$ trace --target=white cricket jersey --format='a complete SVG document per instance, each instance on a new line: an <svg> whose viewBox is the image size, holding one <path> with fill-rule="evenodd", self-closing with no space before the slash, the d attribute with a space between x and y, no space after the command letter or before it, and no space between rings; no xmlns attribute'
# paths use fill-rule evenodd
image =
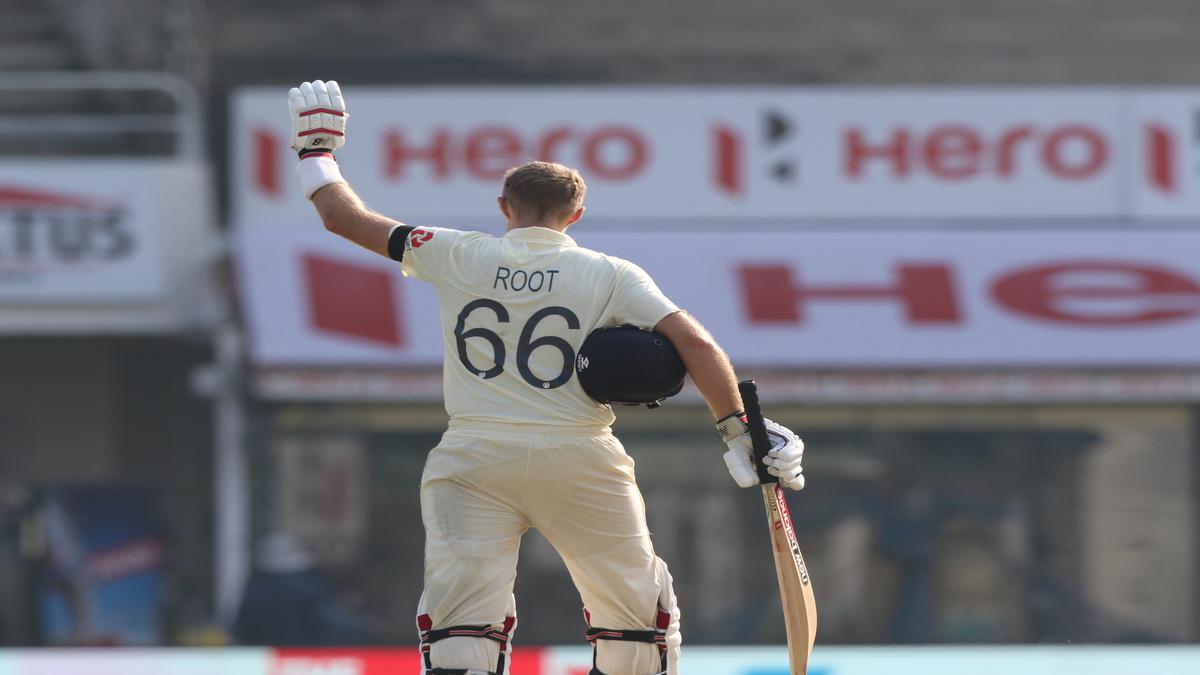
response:
<svg viewBox="0 0 1200 675"><path fill-rule="evenodd" d="M408 233L401 264L404 275L433 283L439 296L444 344L444 399L451 420L604 427L614 422L612 409L586 396L575 375L574 358L586 337L596 328L629 324L648 330L679 308L664 296L646 272L633 263L578 246L570 236L547 228L529 227L510 230L502 237L443 228L419 227Z"/></svg>

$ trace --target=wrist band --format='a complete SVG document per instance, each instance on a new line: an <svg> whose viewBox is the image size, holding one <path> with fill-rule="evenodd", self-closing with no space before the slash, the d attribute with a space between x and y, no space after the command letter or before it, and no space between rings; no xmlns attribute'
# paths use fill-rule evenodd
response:
<svg viewBox="0 0 1200 675"><path fill-rule="evenodd" d="M743 411L737 411L717 422L716 429L723 439L727 441L746 432L748 424L746 413Z"/></svg>
<svg viewBox="0 0 1200 675"><path fill-rule="evenodd" d="M297 171L300 178L301 186L306 198L311 198L314 193L323 186L333 183L346 183L340 172L339 166L331 153L313 152L305 155L298 164Z"/></svg>

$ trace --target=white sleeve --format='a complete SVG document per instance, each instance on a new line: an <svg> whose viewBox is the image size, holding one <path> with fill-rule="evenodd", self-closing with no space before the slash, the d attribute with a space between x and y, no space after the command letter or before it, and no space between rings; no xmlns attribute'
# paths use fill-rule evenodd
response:
<svg viewBox="0 0 1200 675"><path fill-rule="evenodd" d="M420 280L437 283L441 272L449 268L449 260L457 242L465 235L470 233L447 228L399 226L392 231L392 237L404 237L402 242L389 241L389 254L401 262L403 275Z"/></svg>
<svg viewBox="0 0 1200 675"><path fill-rule="evenodd" d="M663 294L650 276L640 267L627 261L621 261L621 268L618 273L617 284L614 292L612 317L617 325L630 324L642 329L651 329L665 317L680 310L677 306Z"/></svg>

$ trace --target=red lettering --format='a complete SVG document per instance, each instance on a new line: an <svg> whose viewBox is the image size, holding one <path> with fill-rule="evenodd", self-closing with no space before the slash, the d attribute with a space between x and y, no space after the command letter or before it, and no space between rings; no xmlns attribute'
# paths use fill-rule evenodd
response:
<svg viewBox="0 0 1200 675"><path fill-rule="evenodd" d="M521 161L521 141L514 131L499 127L485 127L474 131L467 137L464 154L466 170L476 178L487 180L499 180L507 170Z"/></svg>
<svg viewBox="0 0 1200 675"><path fill-rule="evenodd" d="M1159 191L1170 194L1176 190L1174 152L1175 144L1170 130L1157 124L1148 124L1145 130L1147 138L1147 172L1151 185Z"/></svg>
<svg viewBox="0 0 1200 675"><path fill-rule="evenodd" d="M913 324L952 323L962 320L951 270L947 265L923 265L901 264L896 267L898 282L893 286L855 285L821 286L803 285L793 278L792 269L789 265L744 265L739 268L744 301L750 321L756 323L804 323L804 305L811 300L892 300L902 303L908 321Z"/></svg>
<svg viewBox="0 0 1200 675"><path fill-rule="evenodd" d="M255 182L261 191L276 196L282 193L278 160L281 144L274 133L269 130L261 128L257 128L253 131L255 155Z"/></svg>
<svg viewBox="0 0 1200 675"><path fill-rule="evenodd" d="M713 129L715 150L714 175L715 182L723 191L733 194L739 194L743 191L741 151L742 144L740 136L731 128L724 126L719 126Z"/></svg>
<svg viewBox="0 0 1200 675"><path fill-rule="evenodd" d="M983 142L977 133L969 127L952 125L937 128L926 137L924 145L925 162L930 172L941 178L949 180L960 180L975 176L979 171L980 156L983 149Z"/></svg>
<svg viewBox="0 0 1200 675"><path fill-rule="evenodd" d="M1021 142L1032 138L1034 134L1033 130L1028 124L1011 128L1003 134L999 143L999 149L997 154L996 171L1000 177L1009 178L1015 173L1017 148Z"/></svg>
<svg viewBox="0 0 1200 675"><path fill-rule="evenodd" d="M589 175L604 180L621 181L630 179L646 168L651 149L646 139L634 129L620 126L608 126L586 131L563 126L550 128L544 134L524 138L514 129L497 126L486 126L469 130L462 136L455 136L449 129L437 128L422 143L406 138L402 132L393 130L384 135L384 175L391 180L405 180L411 165L425 164L435 182L452 179L457 172L464 171L471 180L499 180L508 168L528 158L556 161L579 162Z"/></svg>
<svg viewBox="0 0 1200 675"><path fill-rule="evenodd" d="M583 161L585 166L591 173L599 178L609 180L623 180L631 177L644 167L648 153L645 142L639 134L629 128L612 126L598 129L586 138L583 148ZM613 154L623 157L625 162L611 163ZM621 148L617 151L609 150L605 152L605 146Z"/></svg>
<svg viewBox="0 0 1200 675"><path fill-rule="evenodd" d="M1069 125L1056 130L1045 139L1042 146L1043 163L1051 173L1068 180L1081 180L1093 176L1107 163L1108 147L1104 138L1093 129L1077 125ZM1082 160L1070 165L1063 149L1070 144L1081 145L1084 154Z"/></svg>
<svg viewBox="0 0 1200 675"><path fill-rule="evenodd" d="M385 135L385 175L391 179L403 179L406 166L410 161L422 161L430 163L436 180L445 180L450 175L450 132L444 129L436 129L427 147L412 147L408 145L400 132L390 131Z"/></svg>
<svg viewBox="0 0 1200 675"><path fill-rule="evenodd" d="M552 129L543 135L536 155L540 160L547 161L555 161L558 156L557 150L560 145L574 136L574 132L570 129L565 127L557 127Z"/></svg>
<svg viewBox="0 0 1200 675"><path fill-rule="evenodd" d="M998 137L988 138L974 128L961 124L934 126L923 136L907 128L895 128L886 141L872 145L861 128L853 127L846 132L843 171L849 179L863 178L871 163L883 163L894 178L904 179L922 168L933 177L949 181L967 180L989 172L1000 178L1011 178L1018 170L1018 156L1025 145L1032 145L1032 159L1047 173L1065 180L1085 180L1093 177L1107 166L1110 156L1109 142L1101 132L1093 128L1077 124L1066 125L1039 132L1027 124L1005 129Z"/></svg>
<svg viewBox="0 0 1200 675"><path fill-rule="evenodd" d="M991 292L996 301L1015 312L1037 319L1088 326L1117 326L1167 321L1200 315L1200 283L1180 273L1161 268L1116 261L1076 261L1033 266L1004 275L994 283Z"/></svg>
<svg viewBox="0 0 1200 675"><path fill-rule="evenodd" d="M863 165L867 159L881 159L887 161L894 175L901 178L907 177L909 173L909 159L908 155L909 133L906 129L898 129L894 131L891 140L880 146L869 146L865 140L861 129L853 127L846 134L846 164L844 170L849 177L858 178L863 174Z"/></svg>

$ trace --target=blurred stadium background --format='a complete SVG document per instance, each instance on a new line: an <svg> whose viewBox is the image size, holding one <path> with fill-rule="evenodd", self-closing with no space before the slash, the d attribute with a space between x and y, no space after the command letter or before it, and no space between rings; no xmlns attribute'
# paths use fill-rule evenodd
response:
<svg viewBox="0 0 1200 675"><path fill-rule="evenodd" d="M1189 0L895 0L691 2L144 0L2 0L0 11L0 644L0 672L416 673L412 613L420 590L422 547L416 488L425 454L442 431L438 336L429 291L324 232L294 183L284 100L287 87L315 77L341 81L353 117L341 164L373 208L412 223L500 231L492 203L504 167L539 156L579 166L592 187L579 241L636 261L717 335L744 373L759 379L770 414L805 437L810 487L791 500L821 609L814 673L1200 673L1200 586L1200 167L1200 4ZM784 673L783 631L758 498L730 486L706 410L689 392L658 410L620 410L617 431L636 460L657 547L676 575L691 673ZM527 648L514 674L586 672L577 595L553 549L532 532L521 550L518 646ZM264 645L338 649L78 652L35 647ZM297 599L238 612L255 584Z"/></svg>

